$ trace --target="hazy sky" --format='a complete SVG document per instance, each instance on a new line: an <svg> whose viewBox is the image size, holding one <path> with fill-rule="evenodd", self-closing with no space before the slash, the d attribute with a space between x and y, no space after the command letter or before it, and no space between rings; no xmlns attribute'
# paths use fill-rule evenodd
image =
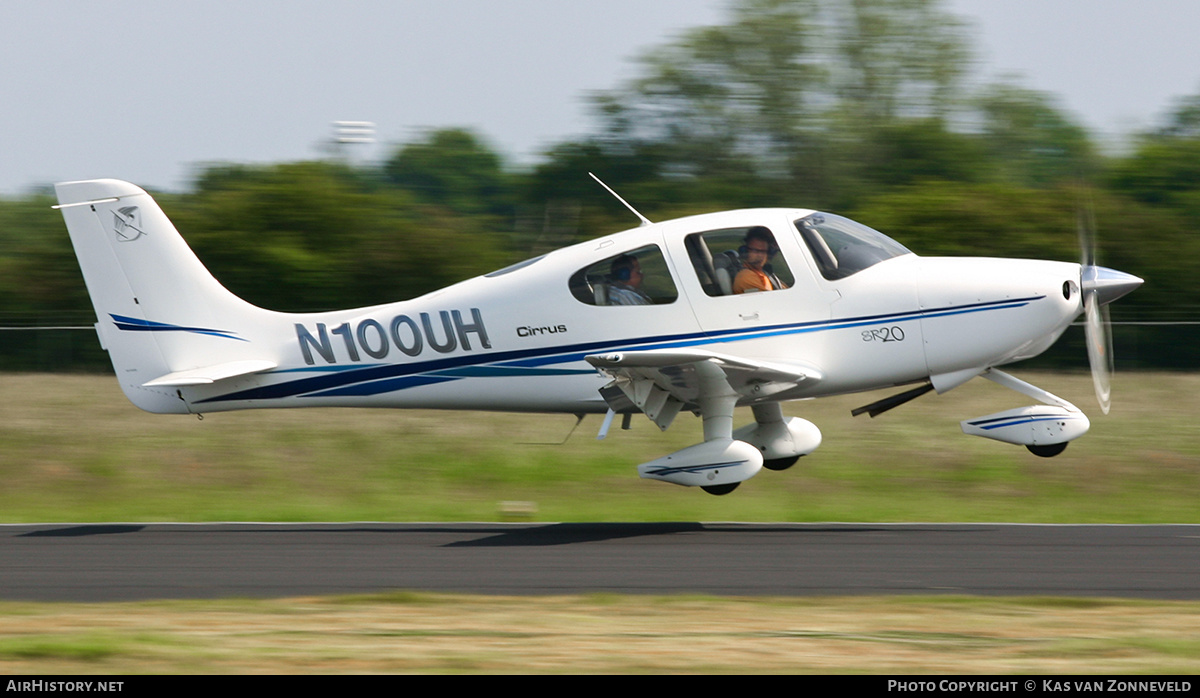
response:
<svg viewBox="0 0 1200 698"><path fill-rule="evenodd" d="M590 130L585 97L634 75L632 58L689 27L723 21L725 2L718 0L346 0L336 3L310 0L114 0L0 1L1 42L0 193L17 193L32 186L69 179L118 177L151 187L182 189L198 165L214 161L269 162L316 157L334 119L375 121L381 145L360 154L372 157L430 127L465 126L476 129L505 155L529 162L543 147ZM1149 126L1181 96L1200 92L1200 2L1189 0L950 0L947 6L972 23L984 75L1020 74L1020 84L1057 94L1065 108L1098 134L1121 134Z"/></svg>

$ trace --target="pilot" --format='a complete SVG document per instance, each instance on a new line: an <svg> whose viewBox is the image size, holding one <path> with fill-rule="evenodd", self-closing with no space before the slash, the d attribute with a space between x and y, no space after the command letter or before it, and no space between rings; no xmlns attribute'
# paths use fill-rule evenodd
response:
<svg viewBox="0 0 1200 698"><path fill-rule="evenodd" d="M772 233L767 228L759 226L750 229L746 234L744 241L743 266L734 279L732 286L733 295L750 292L780 290L787 287L770 270L767 263L776 247Z"/></svg>
<svg viewBox="0 0 1200 698"><path fill-rule="evenodd" d="M649 305L654 302L640 289L644 280L639 261L634 255L625 254L618 257L611 263L610 274L612 281L608 294L608 305Z"/></svg>

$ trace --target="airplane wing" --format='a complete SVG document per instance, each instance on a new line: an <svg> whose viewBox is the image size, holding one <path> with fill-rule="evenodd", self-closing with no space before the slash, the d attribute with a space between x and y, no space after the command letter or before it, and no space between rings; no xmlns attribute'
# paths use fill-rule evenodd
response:
<svg viewBox="0 0 1200 698"><path fill-rule="evenodd" d="M664 431L682 408L698 410L702 399L717 396L736 397L739 402L765 398L821 379L821 372L814 367L788 363L765 362L700 350L647 350L609 353L585 356L585 360L613 380L600 391L614 412L628 412L636 408L642 411Z"/></svg>
<svg viewBox="0 0 1200 698"><path fill-rule="evenodd" d="M277 363L264 360L242 360L170 373L145 383L142 387L154 387L167 386L171 387L209 384L226 379L274 369L278 367Z"/></svg>

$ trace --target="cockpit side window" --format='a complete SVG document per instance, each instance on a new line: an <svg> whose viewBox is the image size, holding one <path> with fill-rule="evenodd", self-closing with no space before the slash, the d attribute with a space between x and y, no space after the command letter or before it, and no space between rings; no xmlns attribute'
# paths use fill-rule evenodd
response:
<svg viewBox="0 0 1200 698"><path fill-rule="evenodd" d="M656 245L648 245L634 250L609 257L578 270L569 278L569 287L573 296L582 303L604 306L672 304L678 297L678 292L668 269L661 249Z"/></svg>
<svg viewBox="0 0 1200 698"><path fill-rule="evenodd" d="M742 293L790 288L794 283L794 278L769 229L761 226L724 229L689 235L685 240L685 246L702 287L708 296L728 296Z"/></svg>
<svg viewBox="0 0 1200 698"><path fill-rule="evenodd" d="M811 252L822 275L829 280L845 278L885 260L911 253L908 249L879 232L849 219L826 213L815 213L795 221L797 230Z"/></svg>

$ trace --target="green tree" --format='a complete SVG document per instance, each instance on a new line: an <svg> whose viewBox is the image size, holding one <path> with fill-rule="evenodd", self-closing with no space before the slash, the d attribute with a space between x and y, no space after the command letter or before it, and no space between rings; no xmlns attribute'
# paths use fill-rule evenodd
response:
<svg viewBox="0 0 1200 698"><path fill-rule="evenodd" d="M1169 115L1167 124L1162 128L1143 136L1132 154L1116 161L1110 170L1109 183L1116 190L1144 203L1165 206L1184 214L1194 223L1200 223L1200 95L1186 100Z"/></svg>
<svg viewBox="0 0 1200 698"><path fill-rule="evenodd" d="M398 191L366 191L355 172L331 164L309 162L260 167L221 167L209 169L198 179L196 191L175 201L176 210L166 210L198 254L227 288L249 301L276 310L301 311L363 306L409 298L499 266L506 259L493 237L467 219L450 212L416 205L408 194Z"/></svg>
<svg viewBox="0 0 1200 698"><path fill-rule="evenodd" d="M968 61L959 23L934 0L743 0L733 5L729 24L695 29L641 59L642 75L622 88L596 96L606 141L633 145L635 151L657 146L661 177L719 178L738 184L748 198L795 196L796 191L815 203L833 201L845 180L862 172L858 164L875 158L873 134L884 125L902 122L940 123L951 110Z"/></svg>
<svg viewBox="0 0 1200 698"><path fill-rule="evenodd" d="M0 199L0 313L11 323L23 324L34 321L45 324L78 324L81 320L89 323L92 310L75 257L60 214L50 208L55 202L49 193L40 193L17 199Z"/></svg>
<svg viewBox="0 0 1200 698"><path fill-rule="evenodd" d="M56 202L50 192L42 191L18 198L0 199L0 327L0 361L6 370L28 370L51 371L90 369L103 371L110 365L93 332L86 330L14 329L41 327L88 327L95 322L95 315L61 215L50 207Z"/></svg>
<svg viewBox="0 0 1200 698"><path fill-rule="evenodd" d="M1068 181L1091 181L1098 172L1099 158L1085 129L1068 118L1055 104L1051 95L1001 83L987 88L974 100L980 123L979 133L992 169L1000 179L1021 185L1044 187Z"/></svg>
<svg viewBox="0 0 1200 698"><path fill-rule="evenodd" d="M1200 95L1191 95L1179 100L1170 113L1166 124L1156 132L1156 135L1167 138L1180 139L1193 139L1200 138Z"/></svg>
<svg viewBox="0 0 1200 698"><path fill-rule="evenodd" d="M829 58L832 87L842 113L869 127L900 119L946 119L956 107L961 90L961 81L970 65L971 55L963 36L963 23L943 9L941 0L844 0L826 4L826 10L831 16L833 53Z"/></svg>
<svg viewBox="0 0 1200 698"><path fill-rule="evenodd" d="M1134 299L1141 312L1138 320L1195 321L1200 314L1200 295L1195 286L1200 274L1200 198L1200 95L1184 99L1168 114L1163 127L1142 135L1132 153L1112 161L1105 185L1125 202L1121 224L1109 234L1120 245L1102 262L1129 265L1129 270L1147 280ZM1152 352L1158 365L1194 367L1200 360L1200 334L1191 325L1169 328L1144 328L1139 332L1144 338L1140 346Z"/></svg>
<svg viewBox="0 0 1200 698"><path fill-rule="evenodd" d="M419 201L445 207L460 213L472 214L483 213L511 217L514 203L514 193L511 178L505 173L500 156L486 145L474 134L466 130L454 128L431 131L421 140L402 146L384 165L385 177L389 183L410 193Z"/></svg>
<svg viewBox="0 0 1200 698"><path fill-rule="evenodd" d="M1079 194L1069 190L1047 191L996 183L966 184L941 180L930 180L891 190L865 199L849 212L851 216L894 237L920 255L1020 257L1079 261L1076 226L1076 208L1072 202L1081 200Z"/></svg>
<svg viewBox="0 0 1200 698"><path fill-rule="evenodd" d="M698 28L641 58L642 76L622 88L594 97L608 142L631 144L638 150L657 149L663 174L674 177L713 177L746 182L750 189L761 188L761 178L788 179L798 177L797 167L814 163L797 159L798 154L811 150L816 104L827 76L816 59L816 3L793 0L749 0L734 5L729 25Z"/></svg>
<svg viewBox="0 0 1200 698"><path fill-rule="evenodd" d="M859 140L842 153L835 189L826 197L830 206L842 208L853 206L861 200L900 187L907 187L920 182L935 180L968 184L986 181L990 176L986 153L978 138L949 130L941 119L898 119L883 123L862 134Z"/></svg>

